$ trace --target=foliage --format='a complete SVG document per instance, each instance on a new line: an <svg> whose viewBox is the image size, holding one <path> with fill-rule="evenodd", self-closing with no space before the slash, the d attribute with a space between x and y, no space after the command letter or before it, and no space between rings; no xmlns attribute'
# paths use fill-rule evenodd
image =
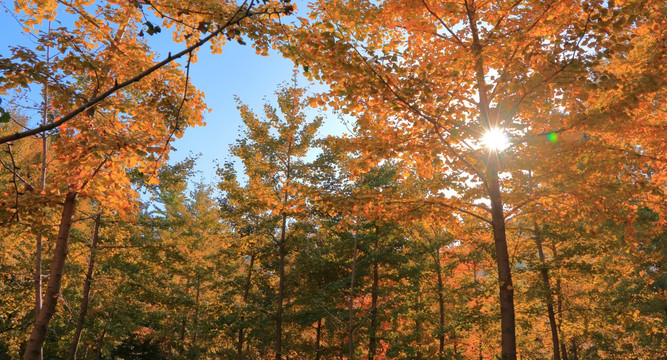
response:
<svg viewBox="0 0 667 360"><path fill-rule="evenodd" d="M667 352L665 302L666 183L664 6L660 1L494 1L433 2L424 0L314 1L307 16L287 24L280 20L295 9L289 2L197 2L163 0L147 2L16 1L17 16L36 44L11 47L9 57L0 58L0 144L0 349L0 358L19 358L34 343L36 297L57 303L44 328L44 359L72 358L71 343L77 344L76 358L83 359L440 359L660 359ZM196 158L168 164L171 142L191 126L203 125L204 95L190 84L189 69L204 42L220 53L226 41L250 42L261 55L274 45L304 69L304 75L330 86L315 96L293 83L282 86L260 115L237 98L244 127L230 153L238 160L219 167L216 187L192 182ZM311 116L310 108L329 108L356 121L350 134L317 138L324 118ZM161 62L151 48L152 35L169 31L184 47L181 64L171 55ZM482 134L492 129L505 131L511 142L505 150L483 147ZM63 273L57 288L39 289L38 278L49 282ZM35 137L6 138L36 128Z"/></svg>

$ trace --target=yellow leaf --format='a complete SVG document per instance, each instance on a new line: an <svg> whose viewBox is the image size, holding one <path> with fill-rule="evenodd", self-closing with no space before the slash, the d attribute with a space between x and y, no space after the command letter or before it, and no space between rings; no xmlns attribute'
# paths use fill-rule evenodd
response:
<svg viewBox="0 0 667 360"><path fill-rule="evenodd" d="M159 178L158 178L155 176L150 176L146 183L149 185L159 185Z"/></svg>

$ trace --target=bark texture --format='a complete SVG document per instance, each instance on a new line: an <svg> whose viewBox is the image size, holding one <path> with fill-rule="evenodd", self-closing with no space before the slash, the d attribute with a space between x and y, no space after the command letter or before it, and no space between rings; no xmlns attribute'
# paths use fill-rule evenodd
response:
<svg viewBox="0 0 667 360"><path fill-rule="evenodd" d="M64 266L67 253L68 242L78 193L73 191L67 193L64 204L51 266L49 278L42 308L36 320L27 343L25 352L23 358L25 360L34 360L39 359L49 323L55 312L61 286Z"/></svg>
<svg viewBox="0 0 667 360"><path fill-rule="evenodd" d="M545 299L549 321L552 339L553 355L553 360L561 360L558 329L556 321L550 279L543 248L543 240L541 231L537 223L534 221L534 226L535 240L538 252L538 256L540 261L540 271L544 288L545 288Z"/></svg>
<svg viewBox="0 0 667 360"><path fill-rule="evenodd" d="M497 268L498 272L501 321L501 360L517 360L516 346L515 314L510 262L507 245L506 231L502 199L500 189L499 177L500 165L497 150L490 149L486 166L486 183L489 199L491 203L492 226ZM474 60L473 66L476 79L476 85L479 97L478 107L482 128L486 130L494 129L497 125L496 120L490 122L489 113L489 102L487 94L487 88L483 49L483 45L480 39L475 6L466 1L465 5L472 38L471 50Z"/></svg>

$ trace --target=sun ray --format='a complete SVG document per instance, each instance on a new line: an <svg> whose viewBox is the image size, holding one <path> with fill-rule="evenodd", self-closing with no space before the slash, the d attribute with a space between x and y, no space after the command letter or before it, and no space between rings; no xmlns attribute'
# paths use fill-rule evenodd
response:
<svg viewBox="0 0 667 360"><path fill-rule="evenodd" d="M509 139L507 135L501 129L495 128L491 128L484 134L481 140L485 147L490 150L501 151L507 149L510 145Z"/></svg>

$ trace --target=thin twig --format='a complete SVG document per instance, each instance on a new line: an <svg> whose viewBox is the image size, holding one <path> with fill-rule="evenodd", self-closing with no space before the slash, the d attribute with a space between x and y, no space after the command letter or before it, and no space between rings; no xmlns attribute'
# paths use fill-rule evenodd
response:
<svg viewBox="0 0 667 360"><path fill-rule="evenodd" d="M14 218L18 222L20 222L19 213L19 197L20 193L18 187L17 178L17 174L16 170L17 168L13 154L11 148L12 144L7 144L7 152L9 155L11 160L13 171L12 170L13 175L12 180L15 190L15 208L14 206L15 211L9 221L11 222Z"/></svg>
<svg viewBox="0 0 667 360"><path fill-rule="evenodd" d="M465 48L467 48L467 47L456 34L451 29L444 21L441 17L436 14L429 6L426 0L421 0L422 3L430 14L435 17L438 21L450 34L453 38L457 44Z"/></svg>
<svg viewBox="0 0 667 360"><path fill-rule="evenodd" d="M13 169L11 168L0 159L0 165L10 172L26 185L26 189L31 191L35 188L25 179L19 174L15 168Z"/></svg>
<svg viewBox="0 0 667 360"><path fill-rule="evenodd" d="M156 158L154 167L157 168L157 165L164 155L169 147L169 145L176 131L178 131L180 127L181 116L181 112L186 101L187 97L187 93L190 81L190 68L192 56L192 52L189 52L186 67L185 83L184 87L183 94L179 107L176 114L175 123L165 143L165 145L157 159Z"/></svg>

